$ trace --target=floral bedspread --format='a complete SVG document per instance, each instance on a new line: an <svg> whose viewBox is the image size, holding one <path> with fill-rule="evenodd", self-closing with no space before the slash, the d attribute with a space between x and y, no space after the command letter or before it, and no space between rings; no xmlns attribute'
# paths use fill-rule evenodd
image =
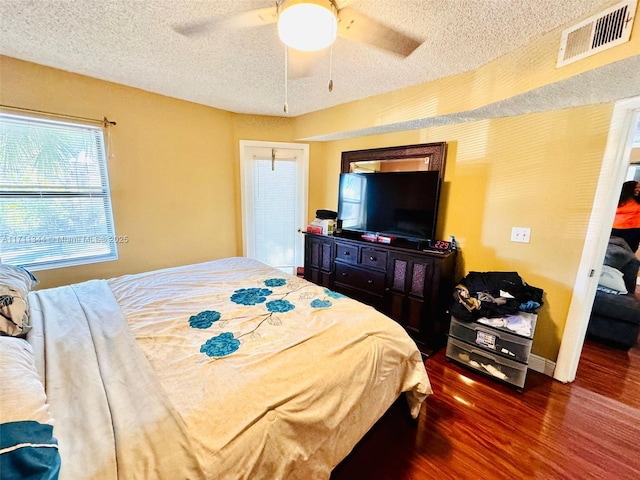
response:
<svg viewBox="0 0 640 480"><path fill-rule="evenodd" d="M272 326L281 326L283 316L297 307L292 298L293 296L304 307L316 309L333 307L331 298L336 299L345 298L340 294L324 288L324 298L318 296L317 288L308 283L293 279L280 278L276 277L263 280L264 287L239 288L230 295L230 301L238 305L251 306L264 304L264 313L253 312L249 315L255 315L250 322L243 322L247 326L237 332L225 331L209 339L201 346L200 351L211 357L219 357L231 354L240 348L242 338L254 339L261 337L260 328L265 322ZM189 318L189 325L194 328L205 329L212 327L215 322L223 329L228 326L232 328L235 319L246 320L248 316L233 317L229 315L222 316L221 312L214 310L205 310Z"/></svg>
<svg viewBox="0 0 640 480"><path fill-rule="evenodd" d="M415 344L400 325L369 307L336 293L252 260L238 257L117 278L108 281L133 335L154 369L165 392L185 422L195 453L209 478L328 479L333 466L337 465L402 392L406 393L411 412L415 417L431 389L421 356Z"/></svg>

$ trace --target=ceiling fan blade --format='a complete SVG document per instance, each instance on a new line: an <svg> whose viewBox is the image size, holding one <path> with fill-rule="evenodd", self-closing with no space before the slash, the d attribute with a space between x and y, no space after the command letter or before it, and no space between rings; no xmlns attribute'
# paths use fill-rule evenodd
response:
<svg viewBox="0 0 640 480"><path fill-rule="evenodd" d="M174 29L179 34L189 37L194 37L207 34L218 28L248 28L271 24L277 22L277 11L276 7L266 7L268 8L257 9L239 13L226 17L216 17L175 26Z"/></svg>
<svg viewBox="0 0 640 480"><path fill-rule="evenodd" d="M277 19L277 8L274 6L265 8L252 10L233 15L224 22L231 27L244 28L254 27L276 23Z"/></svg>
<svg viewBox="0 0 640 480"><path fill-rule="evenodd" d="M342 38L357 42L365 43L404 57L408 56L417 48L422 44L422 41L391 28L359 12L351 7L346 7L339 10L338 35Z"/></svg>
<svg viewBox="0 0 640 480"><path fill-rule="evenodd" d="M188 37L194 37L205 34L214 29L215 25L220 23L221 19L208 19L174 26L173 30L182 35Z"/></svg>
<svg viewBox="0 0 640 480"><path fill-rule="evenodd" d="M291 79L295 79L309 77L314 74L314 67L317 66L317 61L324 51L301 51L290 48L288 50L288 77Z"/></svg>

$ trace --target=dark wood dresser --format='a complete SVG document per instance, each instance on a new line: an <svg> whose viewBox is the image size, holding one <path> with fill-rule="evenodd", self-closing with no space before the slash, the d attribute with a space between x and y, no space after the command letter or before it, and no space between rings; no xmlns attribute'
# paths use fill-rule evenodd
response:
<svg viewBox="0 0 640 480"><path fill-rule="evenodd" d="M400 323L408 332L424 355L429 355L445 345L450 319L447 310L451 303L454 283L456 251L442 253L433 251L427 251L353 239L305 233L305 256L304 273L305 279L370 305Z"/></svg>

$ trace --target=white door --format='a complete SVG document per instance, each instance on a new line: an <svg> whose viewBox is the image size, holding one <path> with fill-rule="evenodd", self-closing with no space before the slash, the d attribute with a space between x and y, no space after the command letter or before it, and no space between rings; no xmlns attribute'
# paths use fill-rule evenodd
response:
<svg viewBox="0 0 640 480"><path fill-rule="evenodd" d="M600 271L610 235L621 188L626 176L636 131L640 128L640 96L616 102L613 112L592 211L581 260L573 289L572 299L567 317L553 377L562 382L571 382L575 380L576 375L598 281L598 276L593 274Z"/></svg>
<svg viewBox="0 0 640 480"><path fill-rule="evenodd" d="M245 256L256 259L291 274L295 274L297 266L303 266L303 235L298 231L306 225L308 177L308 144L302 144L240 141L240 149L242 198L243 247Z"/></svg>

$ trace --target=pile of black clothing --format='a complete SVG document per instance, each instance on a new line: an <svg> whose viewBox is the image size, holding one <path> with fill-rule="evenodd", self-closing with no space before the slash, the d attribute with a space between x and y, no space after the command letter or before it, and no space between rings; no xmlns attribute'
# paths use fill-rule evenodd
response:
<svg viewBox="0 0 640 480"><path fill-rule="evenodd" d="M536 313L543 303L543 290L529 285L515 272L470 272L454 289L454 299L449 312L458 320L473 321L481 317L491 318L502 317L515 314L520 311L531 313Z"/></svg>

